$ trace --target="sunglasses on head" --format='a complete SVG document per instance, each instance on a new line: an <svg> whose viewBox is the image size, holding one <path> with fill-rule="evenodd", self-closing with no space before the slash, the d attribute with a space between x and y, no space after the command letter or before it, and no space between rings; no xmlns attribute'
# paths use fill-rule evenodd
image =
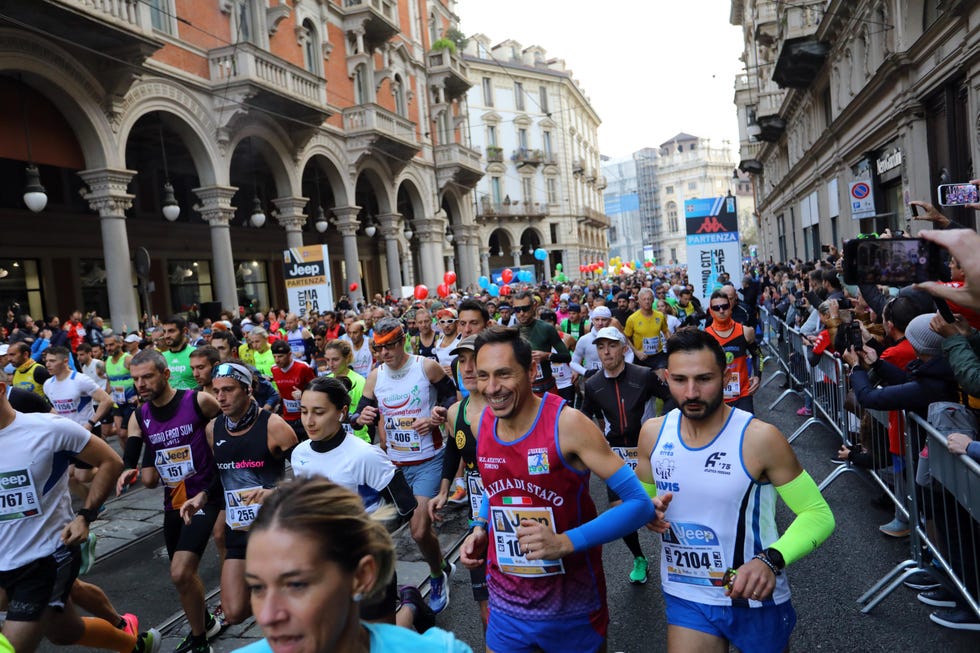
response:
<svg viewBox="0 0 980 653"><path fill-rule="evenodd" d="M441 324L451 324L456 322L458 320L450 318L448 319L440 319L437 321Z"/></svg>
<svg viewBox="0 0 980 653"><path fill-rule="evenodd" d="M529 304L530 305L517 305L513 306L513 310L517 312L525 312L533 310L533 306Z"/></svg>
<svg viewBox="0 0 980 653"><path fill-rule="evenodd" d="M710 306L711 310L720 311L728 311L731 307L731 303L723 303L725 304L712 305Z"/></svg>

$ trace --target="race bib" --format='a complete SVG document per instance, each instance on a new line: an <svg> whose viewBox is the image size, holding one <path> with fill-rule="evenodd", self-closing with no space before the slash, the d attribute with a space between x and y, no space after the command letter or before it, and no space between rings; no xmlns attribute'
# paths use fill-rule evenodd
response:
<svg viewBox="0 0 980 653"><path fill-rule="evenodd" d="M660 336L648 338L643 338L642 341L643 352L646 354L654 354L658 352L660 347Z"/></svg>
<svg viewBox="0 0 980 653"><path fill-rule="evenodd" d="M559 560L528 560L521 549L516 532L522 519L538 521L555 532L553 511L551 507L536 507L517 505L505 505L510 501L531 501L525 497L503 497L504 505L491 508L491 519L493 526L493 544L496 549L497 564L501 572L516 576L536 578L564 573L563 562Z"/></svg>
<svg viewBox="0 0 980 653"><path fill-rule="evenodd" d="M225 522L233 530L243 531L248 529L257 516L261 504L246 504L244 496L256 490L263 489L259 486L225 491Z"/></svg>
<svg viewBox="0 0 980 653"><path fill-rule="evenodd" d="M594 361L591 366L591 369L595 370L599 370L602 366L601 361Z"/></svg>
<svg viewBox="0 0 980 653"><path fill-rule="evenodd" d="M52 400L52 405L56 413L60 415L69 415L76 412L78 401L74 399L56 399Z"/></svg>
<svg viewBox="0 0 980 653"><path fill-rule="evenodd" d="M354 435L354 430L352 426L346 421L342 422L342 427L346 435Z"/></svg>
<svg viewBox="0 0 980 653"><path fill-rule="evenodd" d="M161 478L166 485L173 487L194 474L195 470L190 444L177 447L159 450L156 454L154 464Z"/></svg>
<svg viewBox="0 0 980 653"><path fill-rule="evenodd" d="M287 399L283 399L284 412L293 413L299 413L301 410L301 404L300 400L291 399Z"/></svg>
<svg viewBox="0 0 980 653"><path fill-rule="evenodd" d="M540 363L535 363L535 375L534 382L540 381L544 379L544 375L542 367Z"/></svg>
<svg viewBox="0 0 980 653"><path fill-rule="evenodd" d="M19 520L40 515L41 509L38 493L34 485L31 473L29 469L0 472L0 522Z"/></svg>
<svg viewBox="0 0 980 653"><path fill-rule="evenodd" d="M722 579L727 568L724 558L720 541L713 530L701 524L673 522L669 530L662 535L662 547L669 581L704 586L722 587Z"/></svg>
<svg viewBox="0 0 980 653"><path fill-rule="evenodd" d="M113 402L118 405L122 406L126 404L125 388L121 386L114 386L111 388L112 392L111 396Z"/></svg>
<svg viewBox="0 0 980 653"><path fill-rule="evenodd" d="M388 450L409 454L422 452L422 437L419 432L411 428L412 424L416 421L415 417L386 418L385 427Z"/></svg>
<svg viewBox="0 0 980 653"><path fill-rule="evenodd" d="M736 398L740 396L741 389L739 372L735 371L730 371L730 377L724 388L723 393L724 398L727 399Z"/></svg>
<svg viewBox="0 0 980 653"><path fill-rule="evenodd" d="M612 447L613 452L617 454L620 458L624 460L627 465L635 472L638 461L638 448L634 447Z"/></svg>
<svg viewBox="0 0 980 653"><path fill-rule="evenodd" d="M558 383L562 383L566 381L570 382L572 374L569 365L562 363L564 364L553 365L552 369L554 377Z"/></svg>
<svg viewBox="0 0 980 653"><path fill-rule="evenodd" d="M484 486L481 478L478 472L466 470L465 474L465 478L468 491L471 510L471 519L475 520L479 516L484 490Z"/></svg>

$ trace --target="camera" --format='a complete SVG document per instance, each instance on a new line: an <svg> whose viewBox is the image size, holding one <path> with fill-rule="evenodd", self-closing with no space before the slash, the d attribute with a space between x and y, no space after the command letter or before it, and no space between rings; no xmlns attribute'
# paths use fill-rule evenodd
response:
<svg viewBox="0 0 980 653"><path fill-rule="evenodd" d="M894 238L890 239L856 239L846 242L844 246L843 274L845 284L878 284L900 287L916 283L942 280L947 271L943 251L937 244L917 238Z"/></svg>
<svg viewBox="0 0 980 653"><path fill-rule="evenodd" d="M856 320L846 324L846 342L848 347L853 347L855 351L862 351L864 344L861 328L861 323Z"/></svg>

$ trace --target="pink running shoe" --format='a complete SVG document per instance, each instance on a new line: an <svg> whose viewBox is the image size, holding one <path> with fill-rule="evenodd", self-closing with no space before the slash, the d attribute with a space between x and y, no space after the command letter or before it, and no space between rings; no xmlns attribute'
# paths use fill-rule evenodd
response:
<svg viewBox="0 0 980 653"><path fill-rule="evenodd" d="M799 416L812 416L812 410L806 407L807 406L803 406L797 410L796 413Z"/></svg>
<svg viewBox="0 0 980 653"><path fill-rule="evenodd" d="M131 613L127 613L121 616L125 623L124 632L134 636L139 636L139 620L137 616Z"/></svg>

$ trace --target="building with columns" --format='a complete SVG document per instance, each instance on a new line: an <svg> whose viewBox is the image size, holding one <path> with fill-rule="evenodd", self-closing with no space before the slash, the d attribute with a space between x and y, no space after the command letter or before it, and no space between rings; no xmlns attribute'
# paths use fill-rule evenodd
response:
<svg viewBox="0 0 980 653"><path fill-rule="evenodd" d="M858 234L898 229L911 233L929 225L913 221L907 202L912 199L935 202L938 184L970 181L978 176L975 162L980 154L980 20L980 3L966 1L816 0L788 3L769 0L732 0L730 22L743 28L745 73L734 81L740 133L740 168L752 175L760 229L760 257L776 261L817 258L822 244L840 245ZM942 212L962 224L976 227L974 211L951 206Z"/></svg>
<svg viewBox="0 0 980 653"><path fill-rule="evenodd" d="M474 284L479 273L481 242L471 193L485 167L468 136L465 95L470 83L465 60L444 37L457 23L452 0L40 0L2 3L0 21L0 164L8 180L0 199L4 232L0 249L0 306L16 302L35 316L94 310L110 318L114 329L135 328L142 313L168 314L210 301L225 309L282 307L285 303L282 250L303 245L327 244L334 287L341 293L356 284L355 297L419 283L439 285L447 268L456 268L460 285ZM138 297L134 254L144 247L149 254L150 305ZM24 190L36 165L47 203L37 214L25 206Z"/></svg>
<svg viewBox="0 0 980 653"><path fill-rule="evenodd" d="M607 184L601 173L597 130L601 120L563 60L548 57L545 50L537 46L524 47L511 39L493 46L487 36L479 34L470 37L463 54L471 85L467 98L472 144L484 153L483 164L486 174L479 182L473 200L483 275L511 266L535 267L537 278L552 275L556 264L562 263L570 276L580 265L607 258L609 218L604 214L602 192ZM549 254L545 263L534 260L533 251L541 247Z"/></svg>

